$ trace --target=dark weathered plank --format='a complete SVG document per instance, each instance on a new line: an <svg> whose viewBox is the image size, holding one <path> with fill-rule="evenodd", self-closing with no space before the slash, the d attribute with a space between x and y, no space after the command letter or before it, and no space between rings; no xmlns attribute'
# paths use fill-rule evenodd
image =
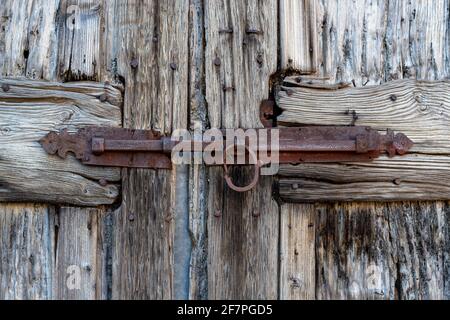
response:
<svg viewBox="0 0 450 320"><path fill-rule="evenodd" d="M207 170L203 164L198 164L192 163L190 167L189 180L189 232L192 248L190 255L189 292L189 299L207 299L208 295L207 250L207 201L206 196L207 184ZM204 0L194 0L190 2L190 26L189 51L190 75L189 80L190 128L197 132L201 132L208 127L207 110L205 98L205 50L204 9Z"/></svg>
<svg viewBox="0 0 450 320"><path fill-rule="evenodd" d="M54 264L54 249L55 245L54 228L54 221L55 215L52 209L41 205L26 204L18 205L12 204L8 205L2 204L0 210L0 300L47 299L52 299L52 280Z"/></svg>
<svg viewBox="0 0 450 320"><path fill-rule="evenodd" d="M206 73L206 96L210 126L217 128L249 128L260 127L259 112L260 102L268 97L270 75L276 71L277 55L277 1L205 1ZM275 299L278 294L278 243L279 209L272 197L272 177L263 178L256 190L243 194L232 192L224 183L222 168L209 169L208 212L208 298L213 299ZM254 173L249 168L239 168L232 174L240 184Z"/></svg>
<svg viewBox="0 0 450 320"><path fill-rule="evenodd" d="M117 64L117 74L122 76L126 84L124 103L124 126L132 128L153 129L169 135L176 129L187 128L188 86L188 29L189 3L185 1L117 1L108 1L107 10L110 16L107 23L107 34L111 34L112 40L108 54ZM177 197L176 187L177 171L123 170L123 194L122 207L115 217L114 232L115 236L113 282L113 298L134 299L169 299L174 296L173 247Z"/></svg>
<svg viewBox="0 0 450 320"><path fill-rule="evenodd" d="M0 125L3 133L0 137L0 148L1 152L0 167L1 182L0 201L36 201L82 205L112 204L120 194L116 184L120 178L120 170L112 168L83 167L72 155L66 160L46 154L39 142L48 132L66 129L73 132L82 127L92 125L121 126L121 91L108 85L93 83L75 83L63 84L22 80L0 79L0 86L8 86L8 91L0 90ZM110 98L104 103L97 98L104 93ZM99 182L101 178L112 183L102 187Z"/></svg>
<svg viewBox="0 0 450 320"><path fill-rule="evenodd" d="M318 207L316 240L317 298L322 299L449 299L444 283L448 280L450 270L444 258L449 254L448 235L449 209L448 204L440 202L432 203L428 202L411 204L343 204Z"/></svg>

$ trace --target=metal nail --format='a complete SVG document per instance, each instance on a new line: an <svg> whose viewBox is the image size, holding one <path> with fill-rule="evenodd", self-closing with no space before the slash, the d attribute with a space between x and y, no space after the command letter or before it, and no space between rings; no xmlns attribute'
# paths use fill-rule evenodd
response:
<svg viewBox="0 0 450 320"><path fill-rule="evenodd" d="M9 85L5 83L6 84L2 84L2 86L1 86L3 91L6 92L8 92L10 90L10 86Z"/></svg>
<svg viewBox="0 0 450 320"><path fill-rule="evenodd" d="M132 59L130 64L133 69L137 69L137 68L139 64L139 62L137 58L133 58L135 59Z"/></svg>

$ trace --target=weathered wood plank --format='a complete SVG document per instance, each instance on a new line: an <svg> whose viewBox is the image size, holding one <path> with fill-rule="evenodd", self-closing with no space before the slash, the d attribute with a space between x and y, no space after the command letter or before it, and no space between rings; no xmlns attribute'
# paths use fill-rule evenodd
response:
<svg viewBox="0 0 450 320"><path fill-rule="evenodd" d="M0 85L8 85L8 91L0 91L0 125L2 132L0 139L0 148L1 152L0 167L2 186L0 192L0 201L36 201L82 205L112 204L119 195L118 187L114 184L120 180L120 170L112 168L83 167L73 156L66 160L49 155L43 150L38 141L50 131L68 130L73 132L82 127L92 125L121 126L121 91L109 85L93 83L81 83L63 84L21 80L2 79ZM97 98L104 93L109 97L107 102L103 103ZM107 186L101 186L99 182L101 178L112 183Z"/></svg>
<svg viewBox="0 0 450 320"><path fill-rule="evenodd" d="M371 203L361 204L340 204L318 207L316 240L317 298L323 299L449 299L448 293L443 284L448 279L449 271L448 265L444 264L444 258L449 252L447 233L449 214L448 204L440 202L428 203L380 204Z"/></svg>
<svg viewBox="0 0 450 320"><path fill-rule="evenodd" d="M28 78L38 80L38 79L55 80L57 66L56 62L58 53L57 46L57 36L55 22L58 18L58 7L61 0L36 0L28 1L2 0L0 3L0 74L4 77L14 77L25 76Z"/></svg>
<svg viewBox="0 0 450 320"><path fill-rule="evenodd" d="M315 282L316 278L315 269L315 222L316 210L313 205L304 205L286 204L281 206L280 265L280 299L285 300L311 300L315 299Z"/></svg>
<svg viewBox="0 0 450 320"><path fill-rule="evenodd" d="M206 195L208 182L207 181L207 168L202 164L196 164L193 160L190 167L189 182L188 186L189 190L189 232L192 244L190 264L189 283L189 299L200 300L205 300L208 296L207 247L208 234L207 229L207 202ZM190 128L194 130L198 134L208 127L207 110L205 98L205 50L204 9L204 0L195 0L190 2L190 39L189 53L190 73L189 83L190 123Z"/></svg>
<svg viewBox="0 0 450 320"><path fill-rule="evenodd" d="M304 164L300 166L283 166L280 170L280 193L283 200L290 202L314 202L318 200L325 201L361 201L372 200L376 201L415 200L444 200L449 199L450 192L449 177L449 157L429 155L414 154L399 158L391 159L384 157L371 163L321 164Z"/></svg>
<svg viewBox="0 0 450 320"><path fill-rule="evenodd" d="M188 96L188 41L189 1L122 1L108 1L107 10L113 19L108 20L106 34L112 33L114 41L108 53L117 64L117 74L122 76L126 84L124 103L124 126L132 128L153 129L169 135L176 129L187 128ZM116 260L113 270L113 299L169 299L174 297L173 251L175 207L178 195L176 191L177 171L123 170L122 207L115 217L114 226L115 239L114 256Z"/></svg>
<svg viewBox="0 0 450 320"><path fill-rule="evenodd" d="M206 46L205 50L206 96L210 126L216 128L249 128L260 127L259 108L260 102L268 97L270 75L276 71L277 55L277 1L239 1L205 1L205 30ZM256 190L243 194L238 194L225 187L222 168L208 169L209 178L208 197L208 299L275 299L278 295L278 245L279 209L272 197L272 178L263 178ZM247 168L239 168L233 174L238 184L250 178L253 173Z"/></svg>
<svg viewBox="0 0 450 320"><path fill-rule="evenodd" d="M108 296L108 287L106 269L108 254L105 252L108 240L105 233L104 223L107 215L106 210L102 208L98 209L88 209L63 207L59 211L57 222L57 236L56 257L53 284L53 298L59 300L85 300L106 299Z"/></svg>
<svg viewBox="0 0 450 320"><path fill-rule="evenodd" d="M400 80L389 82L379 86L370 86L337 90L322 90L307 88L288 88L289 92L283 91L278 94L278 103L283 112L278 119L279 123L289 125L295 123L303 125L354 125L371 126L380 130L392 129L406 134L416 143L411 152L434 154L448 154L450 149L450 128L448 124L450 117L450 81L431 81Z"/></svg>
<svg viewBox="0 0 450 320"><path fill-rule="evenodd" d="M59 7L60 17L59 15L58 28L59 49L58 59L59 77L64 80L74 81L77 80L89 80L98 81L97 77L101 74L98 69L104 68L104 62L101 47L103 44L101 40L103 30L102 30L104 16L103 14L104 0L61 0Z"/></svg>
<svg viewBox="0 0 450 320"><path fill-rule="evenodd" d="M317 0L280 0L280 13L279 17L280 29L281 59L281 65L283 69L291 69L299 71L302 73L315 73L318 67L317 59L318 53L318 41L316 9L317 5Z"/></svg>
<svg viewBox="0 0 450 320"><path fill-rule="evenodd" d="M54 250L55 246L54 227L54 221L55 215L52 209L42 205L24 204L19 205L11 204L1 204L0 209L0 300L52 299L52 279L54 264Z"/></svg>

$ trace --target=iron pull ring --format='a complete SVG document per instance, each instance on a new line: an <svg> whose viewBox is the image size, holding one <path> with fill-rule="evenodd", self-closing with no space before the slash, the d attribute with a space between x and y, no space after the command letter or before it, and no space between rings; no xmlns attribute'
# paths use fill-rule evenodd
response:
<svg viewBox="0 0 450 320"><path fill-rule="evenodd" d="M248 186L242 187L236 186L232 180L229 174L229 168L227 164L226 157L228 152L232 147L234 151L235 146L233 145L226 149L224 155L224 177L227 184L231 189L237 192L242 193L247 192L251 190L256 187L259 181L262 166L260 161L258 160L257 156L249 147L245 146L245 148L253 159L255 164L255 173L252 182Z"/></svg>

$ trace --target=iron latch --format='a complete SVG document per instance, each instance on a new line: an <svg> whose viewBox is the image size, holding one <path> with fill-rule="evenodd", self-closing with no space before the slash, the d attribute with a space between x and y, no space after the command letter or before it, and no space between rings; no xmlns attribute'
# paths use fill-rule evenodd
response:
<svg viewBox="0 0 450 320"><path fill-rule="evenodd" d="M230 188L239 192L245 192L257 185L262 167L274 164L326 163L335 162L371 162L383 153L391 157L406 154L414 144L406 135L389 131L385 135L372 128L359 126L347 127L296 127L255 129L253 133L258 138L252 142L245 130L239 130L247 135L240 141L234 137L231 143L227 137L228 131L224 130L220 131L225 143L217 148L218 140L179 140L163 136L151 130L137 130L94 126L81 129L77 133L61 132L51 132L40 141L46 152L65 159L70 152L85 165L134 168L172 169L172 155L182 145L193 152L204 152L214 146L222 153L216 161L205 164L223 166L225 171L225 179ZM250 165L255 166L255 176L251 184L245 187L236 186L229 175L229 165ZM238 156L243 156L244 161L238 161Z"/></svg>

